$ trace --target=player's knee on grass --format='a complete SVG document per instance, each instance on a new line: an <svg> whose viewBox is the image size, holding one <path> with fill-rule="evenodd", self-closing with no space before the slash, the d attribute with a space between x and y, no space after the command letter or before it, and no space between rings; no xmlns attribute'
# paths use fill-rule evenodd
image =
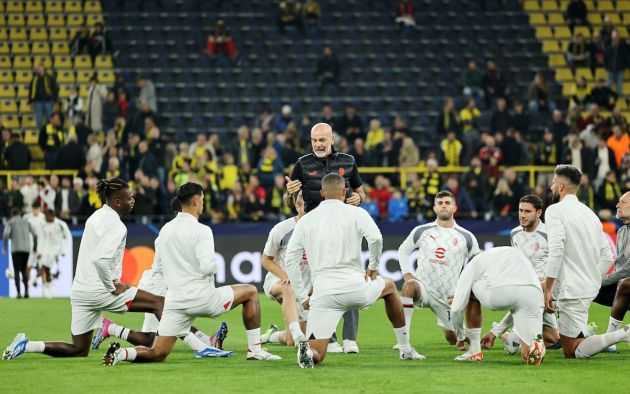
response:
<svg viewBox="0 0 630 394"><path fill-rule="evenodd" d="M309 340L309 344L313 352L313 361L317 364L322 363L326 355L328 345L329 341L328 339L317 339L315 340Z"/></svg>
<svg viewBox="0 0 630 394"><path fill-rule="evenodd" d="M555 344L559 341L560 338L558 330L549 326L543 326L543 339L546 347L547 346L551 346Z"/></svg>
<svg viewBox="0 0 630 394"><path fill-rule="evenodd" d="M565 356L565 358L576 358L575 351L577 347L581 341L578 341L577 338L573 338L565 337L561 335L560 337L562 345L563 352Z"/></svg>

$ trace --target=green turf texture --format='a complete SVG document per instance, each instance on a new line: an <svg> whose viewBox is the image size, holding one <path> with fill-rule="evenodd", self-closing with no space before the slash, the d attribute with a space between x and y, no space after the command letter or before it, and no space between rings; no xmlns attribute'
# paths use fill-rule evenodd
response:
<svg viewBox="0 0 630 394"><path fill-rule="evenodd" d="M464 393L527 392L580 393L584 392L630 393L630 346L620 343L618 354L600 354L589 360L564 360L561 351L549 351L541 367L529 367L521 363L518 357L505 355L499 340L492 350L485 350L483 363L463 363L452 361L459 353L455 348L446 344L430 310L416 310L413 319L411 338L412 346L427 357L427 361L399 361L397 351L391 349L396 339L385 314L381 300L376 305L360 313L359 345L361 353L355 355L329 354L324 363L313 370L303 370L297 367L295 349L278 345L266 345L268 350L283 357L280 362L245 361L246 339L239 307L223 316L230 326L225 348L236 352L230 359L194 359L191 351L180 340L166 362L158 364L139 364L123 363L109 368L100 364L109 340L86 358L56 359L36 354L26 354L12 361L0 361L0 393L159 393L163 392L194 393L209 392L320 393L328 392L341 393L436 392ZM0 346L7 346L17 332L24 332L33 340L70 340L70 303L68 299L38 300L0 299ZM261 305L263 332L270 322L282 323L280 306L261 296ZM598 324L600 333L606 331L609 309L594 305L591 309L590 319ZM141 326L143 314L129 313L123 315L107 314L117 322L132 328ZM197 319L196 326L208 333L215 331L221 320ZM501 312L484 311L484 331L502 316Z"/></svg>

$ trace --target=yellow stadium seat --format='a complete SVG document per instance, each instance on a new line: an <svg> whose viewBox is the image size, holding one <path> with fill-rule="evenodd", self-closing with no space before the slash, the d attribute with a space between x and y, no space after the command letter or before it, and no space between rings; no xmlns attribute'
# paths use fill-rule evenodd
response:
<svg viewBox="0 0 630 394"><path fill-rule="evenodd" d="M601 14L597 13L589 13L587 18L589 22L591 25L596 26L600 26L603 24L601 16Z"/></svg>
<svg viewBox="0 0 630 394"><path fill-rule="evenodd" d="M70 91L70 90L73 85L64 85L60 84L58 94L59 98L64 99L70 97L71 92Z"/></svg>
<svg viewBox="0 0 630 394"><path fill-rule="evenodd" d="M554 55L550 55L549 57L549 61L548 63L550 67L555 67L553 68L560 67L565 67L567 63L566 64L566 59L564 55L562 54L556 54Z"/></svg>
<svg viewBox="0 0 630 394"><path fill-rule="evenodd" d="M592 0L585 0L585 4L586 4L588 10L592 11L596 10L595 2Z"/></svg>
<svg viewBox="0 0 630 394"><path fill-rule="evenodd" d="M24 115L22 116L21 127L23 129L32 129L36 128L36 123L35 116L33 115Z"/></svg>
<svg viewBox="0 0 630 394"><path fill-rule="evenodd" d="M12 72L7 70L2 70L4 71L0 71L0 84L13 84L14 82L13 74Z"/></svg>
<svg viewBox="0 0 630 394"><path fill-rule="evenodd" d="M552 26L559 25L566 25L563 14L561 13L549 13L548 16L548 21L549 25L554 25Z"/></svg>
<svg viewBox="0 0 630 394"><path fill-rule="evenodd" d="M32 64L30 56L19 56L14 58L13 67L16 69L32 69Z"/></svg>
<svg viewBox="0 0 630 394"><path fill-rule="evenodd" d="M42 12L43 12L44 8L42 2L40 1L26 1L25 10L27 13Z"/></svg>
<svg viewBox="0 0 630 394"><path fill-rule="evenodd" d="M561 82L568 81L574 81L574 77L572 71L568 68L557 68L555 74L555 78L556 80Z"/></svg>
<svg viewBox="0 0 630 394"><path fill-rule="evenodd" d="M109 86L113 85L115 81L115 76L113 72L108 70L98 70L97 73L99 81L103 84Z"/></svg>
<svg viewBox="0 0 630 394"><path fill-rule="evenodd" d="M76 27L80 26L85 23L84 22L84 18L82 14L69 14L67 20L67 26L70 27Z"/></svg>
<svg viewBox="0 0 630 394"><path fill-rule="evenodd" d="M67 32L65 28L54 28L50 29L50 40L53 41L67 41L68 39Z"/></svg>
<svg viewBox="0 0 630 394"><path fill-rule="evenodd" d="M97 23L104 23L104 20L102 14L88 14L87 17L86 23L88 26L92 26Z"/></svg>
<svg viewBox="0 0 630 394"><path fill-rule="evenodd" d="M54 41L52 45L52 54L57 55L66 55L70 53L70 51L68 43L64 41Z"/></svg>
<svg viewBox="0 0 630 394"><path fill-rule="evenodd" d="M623 12L630 11L630 2L626 1L617 1L617 11L619 12Z"/></svg>
<svg viewBox="0 0 630 394"><path fill-rule="evenodd" d="M542 26L544 27L537 27L536 30L536 37L540 40L552 38L553 36L551 28L546 26Z"/></svg>
<svg viewBox="0 0 630 394"><path fill-rule="evenodd" d="M6 25L6 21L4 16L0 11L0 26L4 26Z"/></svg>
<svg viewBox="0 0 630 394"><path fill-rule="evenodd" d="M593 76L591 70L588 68L578 68L577 70L576 68L575 78L577 79L581 77L583 77L588 81L589 81L593 80Z"/></svg>
<svg viewBox="0 0 630 394"><path fill-rule="evenodd" d="M75 82L75 76L73 71L62 71L57 74L57 82L60 84L74 84Z"/></svg>
<svg viewBox="0 0 630 394"><path fill-rule="evenodd" d="M18 83L30 83L31 80L33 75L32 71L28 70L17 70L15 74L15 82Z"/></svg>
<svg viewBox="0 0 630 394"><path fill-rule="evenodd" d="M29 90L29 84L22 84L17 86L18 87L17 96L20 99L27 99L29 96L30 91Z"/></svg>
<svg viewBox="0 0 630 394"><path fill-rule="evenodd" d="M4 3L0 1L0 12L4 12L5 11L4 7Z"/></svg>
<svg viewBox="0 0 630 394"><path fill-rule="evenodd" d="M591 33L589 28L586 26L576 26L574 30L575 33L580 33L585 37L583 38L588 39L591 37Z"/></svg>
<svg viewBox="0 0 630 394"><path fill-rule="evenodd" d="M0 69L7 70L11 69L12 67L12 65L11 60L9 56L0 56Z"/></svg>
<svg viewBox="0 0 630 394"><path fill-rule="evenodd" d="M17 115L8 115L2 117L2 126L11 129L16 129L20 127L19 119L18 119Z"/></svg>
<svg viewBox="0 0 630 394"><path fill-rule="evenodd" d="M31 28L36 27L43 27L47 24L46 23L45 19L42 14L30 14L32 15L28 15L26 23L27 26Z"/></svg>
<svg viewBox="0 0 630 394"><path fill-rule="evenodd" d="M89 90L89 88L87 84L84 84L79 86L79 96L85 99L87 98Z"/></svg>
<svg viewBox="0 0 630 394"><path fill-rule="evenodd" d="M21 1L7 1L5 11L8 13L23 13L24 11L23 2Z"/></svg>
<svg viewBox="0 0 630 394"><path fill-rule="evenodd" d="M622 91L624 96L626 96L630 95L630 83L624 83L623 86Z"/></svg>
<svg viewBox="0 0 630 394"><path fill-rule="evenodd" d="M541 3L541 10L544 11L559 11L558 5L556 1L554 0L553 1L549 0L543 0Z"/></svg>
<svg viewBox="0 0 630 394"><path fill-rule="evenodd" d="M100 1L86 1L84 5L84 13L88 14L93 13L101 13L102 11L101 5Z"/></svg>
<svg viewBox="0 0 630 394"><path fill-rule="evenodd" d="M11 27L23 27L25 26L25 22L24 15L22 14L9 14L7 18L7 25Z"/></svg>
<svg viewBox="0 0 630 394"><path fill-rule="evenodd" d="M93 76L94 72L91 70L78 70L77 73L76 82L80 84L84 83L88 83L91 77Z"/></svg>
<svg viewBox="0 0 630 394"><path fill-rule="evenodd" d="M46 1L46 7L45 5L46 11L46 13L62 13L63 11L63 3L60 1Z"/></svg>
<svg viewBox="0 0 630 394"><path fill-rule="evenodd" d="M67 13L82 13L82 9L81 2L79 1L66 1L65 4L64 11Z"/></svg>
<svg viewBox="0 0 630 394"><path fill-rule="evenodd" d="M35 55L49 54L50 52L50 45L46 42L35 42L37 43L33 43L32 49L32 53Z"/></svg>
<svg viewBox="0 0 630 394"><path fill-rule="evenodd" d="M6 28L0 28L0 40L7 40L8 38L8 34Z"/></svg>
<svg viewBox="0 0 630 394"><path fill-rule="evenodd" d="M624 80L630 80L630 70L628 69L627 68L624 72Z"/></svg>
<svg viewBox="0 0 630 394"><path fill-rule="evenodd" d="M559 45L557 41L546 40L548 41L543 41L543 46L542 48L544 53L554 53L561 52L560 46Z"/></svg>
<svg viewBox="0 0 630 394"><path fill-rule="evenodd" d="M64 18L62 14L48 14L47 22L47 26L50 27L63 27L65 26L65 22Z"/></svg>
<svg viewBox="0 0 630 394"><path fill-rule="evenodd" d="M596 68L594 78L596 79L594 80L603 79L607 79L607 72L605 68L601 67L600 68Z"/></svg>
<svg viewBox="0 0 630 394"><path fill-rule="evenodd" d="M19 100L19 112L23 114L28 113L33 113L33 109L31 105L29 104L27 99L23 99Z"/></svg>
<svg viewBox="0 0 630 394"><path fill-rule="evenodd" d="M612 2L613 1L605 0L598 0L597 5L597 11L602 12L608 12L615 11L615 8Z"/></svg>
<svg viewBox="0 0 630 394"><path fill-rule="evenodd" d="M529 23L532 25L546 25L547 21L544 14L542 13L533 13L529 14Z"/></svg>
<svg viewBox="0 0 630 394"><path fill-rule="evenodd" d="M9 40L14 41L27 41L27 34L26 29L22 28L10 28Z"/></svg>
<svg viewBox="0 0 630 394"><path fill-rule="evenodd" d="M0 98L11 98L11 99L15 97L15 90L13 86L14 85L0 85Z"/></svg>
<svg viewBox="0 0 630 394"><path fill-rule="evenodd" d="M557 39L561 40L570 39L571 37L571 32L569 28L565 26L558 26L554 28L554 37Z"/></svg>
<svg viewBox="0 0 630 394"><path fill-rule="evenodd" d="M617 29L621 38L623 39L628 38L629 34L628 35L628 31L626 27L620 26L622 27L617 27Z"/></svg>
<svg viewBox="0 0 630 394"><path fill-rule="evenodd" d="M30 31L29 36L29 40L32 41L48 41L48 34L46 29L44 28L32 28Z"/></svg>
<svg viewBox="0 0 630 394"><path fill-rule="evenodd" d="M78 69L84 69L88 68L89 69L93 68L91 59L89 55L79 55L75 57L74 62L74 67Z"/></svg>
<svg viewBox="0 0 630 394"><path fill-rule="evenodd" d="M626 111L628 108L627 103L625 98L621 97L619 98L618 98L615 106L621 110L622 111Z"/></svg>
<svg viewBox="0 0 630 394"><path fill-rule="evenodd" d="M23 134L23 139L25 144L30 145L35 145L31 147L31 152L33 159L38 159L43 160L43 152L39 149L38 142L39 130L25 130Z"/></svg>
<svg viewBox="0 0 630 394"><path fill-rule="evenodd" d="M68 56L55 56L54 64L54 68L57 69L72 69L73 67L71 58Z"/></svg>
<svg viewBox="0 0 630 394"><path fill-rule="evenodd" d="M0 54L3 55L8 55L10 52L10 47L8 42L4 41L2 42L0 42Z"/></svg>
<svg viewBox="0 0 630 394"><path fill-rule="evenodd" d="M18 108L15 100L2 100L0 103L0 113L9 114L14 114L18 112Z"/></svg>
<svg viewBox="0 0 630 394"><path fill-rule="evenodd" d="M110 55L100 55L95 58L95 68L98 69L110 69L113 67L113 63Z"/></svg>
<svg viewBox="0 0 630 394"><path fill-rule="evenodd" d="M19 41L21 42L13 42L11 50L12 54L16 55L20 55L29 54L30 52L29 44L27 42L23 42Z"/></svg>
<svg viewBox="0 0 630 394"><path fill-rule="evenodd" d="M618 26L616 25L621 25L621 19L619 16L619 14L608 13L604 16L610 19L613 25Z"/></svg>
<svg viewBox="0 0 630 394"><path fill-rule="evenodd" d="M52 61L49 55L35 55L33 58L33 64L36 65L40 64L44 65L45 68L48 69L52 68Z"/></svg>
<svg viewBox="0 0 630 394"><path fill-rule="evenodd" d="M531 12L534 11L538 11L540 10L539 5L537 0L525 0L524 3L524 10L527 11Z"/></svg>

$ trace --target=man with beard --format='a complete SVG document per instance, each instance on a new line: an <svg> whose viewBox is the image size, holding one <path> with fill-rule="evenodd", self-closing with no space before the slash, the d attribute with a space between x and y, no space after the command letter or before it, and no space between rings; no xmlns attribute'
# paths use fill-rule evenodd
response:
<svg viewBox="0 0 630 394"><path fill-rule="evenodd" d="M295 165L290 178L287 177L287 190L293 197L301 190L305 204L305 212L307 213L316 208L323 199L321 193L323 177L330 173L337 173L344 178L346 193L345 203L356 206L360 205L365 197L361 179L354 158L349 155L337 151L333 145L334 139L332 127L325 123L317 123L311 130L311 142L313 152L299 158ZM343 343L344 343L343 351L347 353L358 353L358 347L356 343L356 339L358 328L358 309L344 313ZM336 341L335 335L328 352L340 352L341 350Z"/></svg>

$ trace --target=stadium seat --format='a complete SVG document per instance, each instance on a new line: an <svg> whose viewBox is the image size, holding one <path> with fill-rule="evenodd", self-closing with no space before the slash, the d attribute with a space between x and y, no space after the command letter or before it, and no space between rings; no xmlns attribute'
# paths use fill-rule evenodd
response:
<svg viewBox="0 0 630 394"><path fill-rule="evenodd" d="M73 67L71 58L68 56L55 56L54 61L54 68L60 70L68 69L72 69Z"/></svg>
<svg viewBox="0 0 630 394"><path fill-rule="evenodd" d="M18 108L15 100L3 100L1 101L0 102L0 113L7 114L14 114L18 112Z"/></svg>
<svg viewBox="0 0 630 394"><path fill-rule="evenodd" d="M610 19L613 25L618 26L616 25L621 25L621 19L619 16L619 14L608 13L604 16Z"/></svg>
<svg viewBox="0 0 630 394"><path fill-rule="evenodd" d="M630 94L630 83L624 83L622 90L623 95L625 96L629 96Z"/></svg>
<svg viewBox="0 0 630 394"><path fill-rule="evenodd" d="M46 1L45 4L46 12L47 14L52 13L62 13L63 11L63 5L61 1Z"/></svg>
<svg viewBox="0 0 630 394"><path fill-rule="evenodd" d="M101 13L102 11L101 5L100 1L86 1L84 5L84 12L87 14L94 14Z"/></svg>
<svg viewBox="0 0 630 394"><path fill-rule="evenodd" d="M594 26L600 26L603 24L601 16L601 14L597 13L589 13L587 18L588 18L589 23Z"/></svg>
<svg viewBox="0 0 630 394"><path fill-rule="evenodd" d="M44 9L43 5L41 1L34 1L30 0L32 1L26 1L25 6L25 12L28 13L40 13L44 11Z"/></svg>
<svg viewBox="0 0 630 394"><path fill-rule="evenodd" d="M67 26L70 27L78 27L84 24L84 18L82 14L72 14L67 16Z"/></svg>
<svg viewBox="0 0 630 394"><path fill-rule="evenodd" d="M102 14L88 14L87 16L86 23L88 26L92 26L97 23L104 23L104 20Z"/></svg>
<svg viewBox="0 0 630 394"><path fill-rule="evenodd" d="M17 70L15 74L15 82L18 83L30 83L31 79L32 79L33 75L32 71L28 70Z"/></svg>
<svg viewBox="0 0 630 394"><path fill-rule="evenodd" d="M541 27L537 27L536 30L536 37L540 40L548 39L553 38L553 34L551 28L547 26L543 26Z"/></svg>
<svg viewBox="0 0 630 394"><path fill-rule="evenodd" d="M91 69L93 68L91 59L89 55L79 55L75 57L74 62L74 68L79 69Z"/></svg>
<svg viewBox="0 0 630 394"><path fill-rule="evenodd" d="M87 84L84 84L79 86L79 93L80 97L87 98L89 89Z"/></svg>
<svg viewBox="0 0 630 394"><path fill-rule="evenodd" d="M95 58L95 63L94 65L96 69L110 69L113 67L113 63L110 55L100 55Z"/></svg>
<svg viewBox="0 0 630 394"><path fill-rule="evenodd" d="M13 86L14 85L0 85L0 98L6 99L7 98L15 98L15 90Z"/></svg>
<svg viewBox="0 0 630 394"><path fill-rule="evenodd" d="M78 70L76 73L76 82L79 83L88 83L91 77L93 76L94 72L91 70Z"/></svg>
<svg viewBox="0 0 630 394"><path fill-rule="evenodd" d="M30 54L30 48L28 43L26 42L14 42L11 47L11 53L15 55L19 55Z"/></svg>
<svg viewBox="0 0 630 394"><path fill-rule="evenodd" d="M549 25L556 26L565 26L566 24L563 14L559 13L551 13L549 14L548 15L548 21Z"/></svg>
<svg viewBox="0 0 630 394"><path fill-rule="evenodd" d="M8 42L7 41L4 41L0 42L0 55L6 55L10 54L11 50Z"/></svg>
<svg viewBox="0 0 630 394"><path fill-rule="evenodd" d="M627 39L629 36L628 31L626 27L620 26L622 27L616 27L619 33L619 36L623 39Z"/></svg>
<svg viewBox="0 0 630 394"><path fill-rule="evenodd" d="M65 13L69 14L72 13L81 13L82 11L81 1L66 1L65 4L64 9Z"/></svg>
<svg viewBox="0 0 630 394"><path fill-rule="evenodd" d="M65 22L64 18L62 14L48 14L47 21L47 26L50 27L65 27Z"/></svg>
<svg viewBox="0 0 630 394"><path fill-rule="evenodd" d="M574 81L574 77L572 71L568 68L557 68L555 72L555 78L556 80L561 82L568 81Z"/></svg>
<svg viewBox="0 0 630 394"><path fill-rule="evenodd" d="M13 68L18 69L32 69L32 65L31 58L30 56L19 56L14 58L13 64Z"/></svg>
<svg viewBox="0 0 630 394"><path fill-rule="evenodd" d="M35 42L37 43L33 43L32 50L33 55L39 55L46 54L46 55L50 53L50 45L46 42Z"/></svg>
<svg viewBox="0 0 630 394"><path fill-rule="evenodd" d="M43 15L41 14L31 14L27 16L26 26L30 28L38 27L42 27L46 26L46 21Z"/></svg>
<svg viewBox="0 0 630 394"><path fill-rule="evenodd" d="M21 1L7 1L6 3L5 12L9 13L10 14L19 14L24 12L23 2Z"/></svg>
<svg viewBox="0 0 630 394"><path fill-rule="evenodd" d="M9 129L17 129L20 127L20 123L18 118L17 115L8 115L2 117L2 126Z"/></svg>
<svg viewBox="0 0 630 394"><path fill-rule="evenodd" d="M21 125L20 125L22 129L35 129L36 127L36 120L34 115L23 115L21 121Z"/></svg>
<svg viewBox="0 0 630 394"><path fill-rule="evenodd" d="M9 70L13 67L12 66L11 60L9 56L0 56L0 69L3 70Z"/></svg>
<svg viewBox="0 0 630 394"><path fill-rule="evenodd" d="M9 14L6 21L7 26L12 27L23 27L25 26L25 22L24 15L20 14Z"/></svg>
<svg viewBox="0 0 630 394"><path fill-rule="evenodd" d="M625 12L630 11L630 2L626 1L617 1L617 11L620 12Z"/></svg>
<svg viewBox="0 0 630 394"><path fill-rule="evenodd" d="M575 74L575 78L577 79L581 77L584 77L587 81L591 81L593 80L593 76L591 70L588 68L577 68Z"/></svg>
<svg viewBox="0 0 630 394"><path fill-rule="evenodd" d="M574 30L575 33L580 33L585 37L583 38L588 39L591 37L591 33L590 29L586 26L576 26Z"/></svg>
<svg viewBox="0 0 630 394"><path fill-rule="evenodd" d="M43 159L43 152L39 149L38 144L39 130L25 130L23 136L24 143L28 145L34 145L35 149L31 148L34 160L38 155L41 156L40 159Z"/></svg>
<svg viewBox="0 0 630 394"><path fill-rule="evenodd" d="M4 71L0 71L0 84L13 84L14 82L13 72L6 70L2 70Z"/></svg>
<svg viewBox="0 0 630 394"><path fill-rule="evenodd" d="M615 106L621 110L622 111L626 111L628 110L628 106L625 98L621 97L617 99L616 104Z"/></svg>
<svg viewBox="0 0 630 394"><path fill-rule="evenodd" d="M110 86L114 84L115 80L115 76L113 72L108 70L100 70L96 72L98 73L97 74L100 82L105 85Z"/></svg>
<svg viewBox="0 0 630 394"><path fill-rule="evenodd" d="M549 61L548 63L550 67L565 67L567 63L564 54L555 54L549 56Z"/></svg>
<svg viewBox="0 0 630 394"><path fill-rule="evenodd" d="M601 79L607 80L607 72L605 68L601 67L600 68L596 68L594 77L596 80Z"/></svg>
<svg viewBox="0 0 630 394"><path fill-rule="evenodd" d="M532 13L530 14L529 15L529 23L532 25L547 25L547 21L545 17L545 14L541 13Z"/></svg>
<svg viewBox="0 0 630 394"><path fill-rule="evenodd" d="M554 0L544 0L542 1L541 2L541 10L546 12L553 11L559 11L558 5L556 1Z"/></svg>
<svg viewBox="0 0 630 394"><path fill-rule="evenodd" d="M27 34L26 29L22 28L11 28L10 31L9 36L9 40L13 42L18 41L27 41Z"/></svg>
<svg viewBox="0 0 630 394"><path fill-rule="evenodd" d="M614 5L613 5L612 1L606 0L598 0L597 3L597 11L600 12L611 12L616 10ZM624 0L620 1L623 2L623 1Z"/></svg>
<svg viewBox="0 0 630 394"><path fill-rule="evenodd" d="M53 41L67 41L68 39L67 32L65 28L54 28L50 29L50 40Z"/></svg>
<svg viewBox="0 0 630 394"><path fill-rule="evenodd" d="M32 28L34 29L30 29L29 36L29 40L32 41L48 41L48 34L46 29L44 28Z"/></svg>
<svg viewBox="0 0 630 394"><path fill-rule="evenodd" d="M33 113L33 109L31 105L32 104L29 104L27 99L22 99L20 100L19 101L19 112L23 114L28 113Z"/></svg>
<svg viewBox="0 0 630 394"><path fill-rule="evenodd" d="M54 41L52 45L52 54L55 55L67 55L70 53L70 49L68 43L64 41Z"/></svg>
<svg viewBox="0 0 630 394"><path fill-rule="evenodd" d="M59 90L58 92L59 98L64 99L70 97L71 93L71 91L70 91L73 85L66 85L60 84L59 86Z"/></svg>
<svg viewBox="0 0 630 394"><path fill-rule="evenodd" d="M27 99L29 96L30 92L29 88L29 84L22 84L17 86L18 90L17 91L17 97L20 99Z"/></svg>
<svg viewBox="0 0 630 394"><path fill-rule="evenodd" d="M540 8L537 0L525 0L524 3L524 10L529 12L540 11Z"/></svg>
<svg viewBox="0 0 630 394"><path fill-rule="evenodd" d="M0 28L0 40L7 40L8 38L8 34L6 28Z"/></svg>
<svg viewBox="0 0 630 394"><path fill-rule="evenodd" d="M57 82L60 84L74 84L75 82L75 75L73 71L62 71L57 74Z"/></svg>
<svg viewBox="0 0 630 394"><path fill-rule="evenodd" d="M33 64L36 65L40 64L44 65L44 67L48 69L52 68L52 61L49 55L37 55L33 57Z"/></svg>

